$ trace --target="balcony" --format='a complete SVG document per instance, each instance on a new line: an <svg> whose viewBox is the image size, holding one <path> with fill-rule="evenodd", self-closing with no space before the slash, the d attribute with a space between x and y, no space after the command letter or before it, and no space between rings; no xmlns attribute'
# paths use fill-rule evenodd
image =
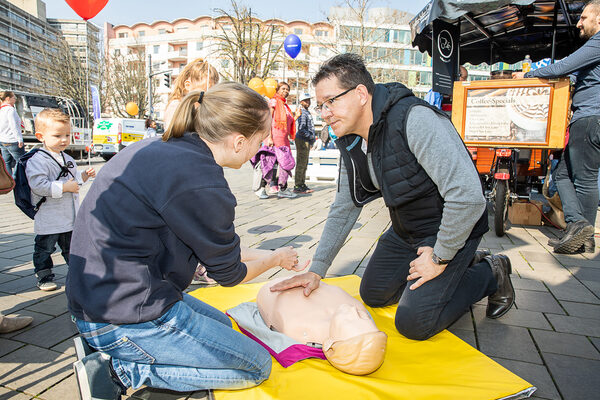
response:
<svg viewBox="0 0 600 400"><path fill-rule="evenodd" d="M167 57L169 61L174 62L187 61L187 57L188 53L187 48L183 48L183 49L176 50L168 52Z"/></svg>

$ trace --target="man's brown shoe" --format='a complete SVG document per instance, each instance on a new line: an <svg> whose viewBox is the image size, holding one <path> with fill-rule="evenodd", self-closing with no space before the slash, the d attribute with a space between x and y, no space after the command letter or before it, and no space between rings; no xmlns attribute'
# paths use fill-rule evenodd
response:
<svg viewBox="0 0 600 400"><path fill-rule="evenodd" d="M484 258L489 262L494 276L498 284L498 288L496 292L488 297L488 303L486 311L486 316L489 318L496 319L507 313L513 305L515 301L515 292L510 277L512 270L510 260L506 255L491 255Z"/></svg>

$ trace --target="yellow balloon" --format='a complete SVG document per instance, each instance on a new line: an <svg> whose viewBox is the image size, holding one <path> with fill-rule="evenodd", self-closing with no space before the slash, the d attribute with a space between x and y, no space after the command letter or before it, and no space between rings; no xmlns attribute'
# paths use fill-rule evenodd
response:
<svg viewBox="0 0 600 400"><path fill-rule="evenodd" d="M277 87L278 83L275 79L271 78L267 78L266 80L265 78L264 84L266 91L266 96L270 98L272 98L275 94L277 90Z"/></svg>
<svg viewBox="0 0 600 400"><path fill-rule="evenodd" d="M250 80L248 84L249 87L254 90L261 95L265 96L266 92L266 88L265 88L263 80L259 78L255 77Z"/></svg>
<svg viewBox="0 0 600 400"><path fill-rule="evenodd" d="M129 115L134 116L138 114L139 110L139 109L138 105L134 102L128 102L126 105L126 111Z"/></svg>

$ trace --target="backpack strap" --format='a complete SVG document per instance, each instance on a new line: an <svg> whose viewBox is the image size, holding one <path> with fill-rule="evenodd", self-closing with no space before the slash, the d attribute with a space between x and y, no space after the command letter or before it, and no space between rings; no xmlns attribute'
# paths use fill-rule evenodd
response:
<svg viewBox="0 0 600 400"><path fill-rule="evenodd" d="M62 156L64 165L61 165L51 154L41 148L37 151L44 153L56 163L60 167L61 171L56 179L58 181L62 177L66 177L69 173L75 180L75 175L68 169L74 167L74 165L71 161L66 162L63 151L60 156ZM42 204L46 201L46 195L37 202L34 208L35 212L37 212Z"/></svg>

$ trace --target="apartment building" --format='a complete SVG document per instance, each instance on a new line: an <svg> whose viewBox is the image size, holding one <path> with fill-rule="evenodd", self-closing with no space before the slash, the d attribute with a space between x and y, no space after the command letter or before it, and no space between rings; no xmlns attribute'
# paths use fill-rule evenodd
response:
<svg viewBox="0 0 600 400"><path fill-rule="evenodd" d="M89 68L89 80L91 84L99 85L100 75L100 43L101 37L100 32L100 28L96 25L88 21L68 19L51 19L46 19L50 25L57 30L59 34L63 37L69 46L74 56L87 68Z"/></svg>
<svg viewBox="0 0 600 400"><path fill-rule="evenodd" d="M399 81L411 88L418 96L423 97L431 87L431 57L420 52L411 46L409 21L414 16L408 13L387 8L372 8L361 22L348 9L333 7L327 22L310 23L298 20L287 22L279 19L259 20L263 25L275 27L274 43L276 49L290 33L296 35L302 40L302 50L295 60L285 55L281 48L279 61L275 63L269 75L279 81L284 80L290 84L291 92L288 101L294 105L298 94L307 91L314 93L309 83L310 77L314 75L323 61L340 52L352 51L362 55L376 82ZM226 77L233 67L228 59L219 53L219 44L216 37L231 28L227 19L202 16L195 19L182 18L171 22L165 21L114 26L106 24L104 28L104 40L108 55L138 53L146 59L151 58L153 71L170 70L174 79L187 63L199 57L206 59ZM162 101L153 108L157 118L161 120L170 90L162 80L157 90ZM473 70L471 76L490 75L487 71Z"/></svg>
<svg viewBox="0 0 600 400"><path fill-rule="evenodd" d="M36 92L41 85L40 79L49 72L44 70L40 61L44 60L44 54L55 52L58 33L46 20L46 4L40 0L0 0L0 88L5 89L32 92Z"/></svg>

